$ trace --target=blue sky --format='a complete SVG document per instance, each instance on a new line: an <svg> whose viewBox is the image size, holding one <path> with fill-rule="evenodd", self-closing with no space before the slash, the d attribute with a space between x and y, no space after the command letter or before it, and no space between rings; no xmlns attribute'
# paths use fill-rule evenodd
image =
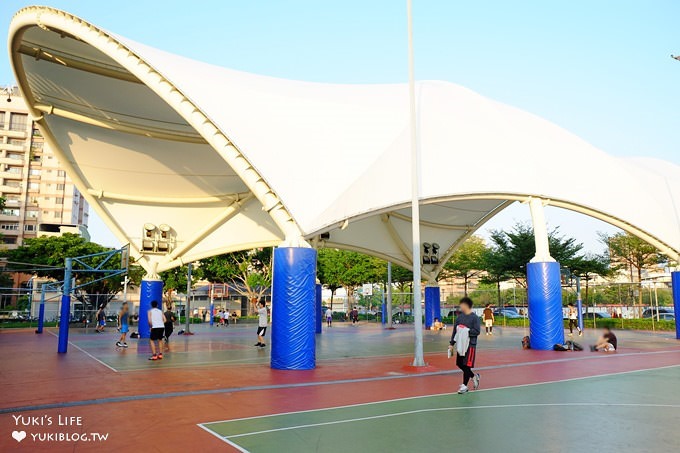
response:
<svg viewBox="0 0 680 453"><path fill-rule="evenodd" d="M416 72L417 79L439 79L461 84L484 95L539 115L577 134L608 153L623 156L653 156L680 164L680 141L677 134L680 117L680 63L670 58L671 53L680 54L680 2L655 0L639 1L617 0L555 2L539 1L500 1L414 0L414 20ZM406 82L405 0L282 1L148 1L54 1L48 4L72 12L108 30L143 43L197 59L242 70L286 78L327 82L361 83ZM547 213L549 223L585 243L588 249L599 250L595 231L609 229L605 224L551 208ZM528 208L518 205L488 224L492 228L507 226L514 220L528 220ZM0 24L6 31L13 13L32 2L5 0L0 3ZM96 217L90 226L94 241L112 245L116 241ZM0 84L12 83L13 78L6 55L0 59Z"/></svg>

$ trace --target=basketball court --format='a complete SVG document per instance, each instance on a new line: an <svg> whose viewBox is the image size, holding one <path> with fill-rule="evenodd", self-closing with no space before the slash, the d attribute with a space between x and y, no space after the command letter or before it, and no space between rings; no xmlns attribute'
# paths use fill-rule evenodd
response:
<svg viewBox="0 0 680 453"><path fill-rule="evenodd" d="M600 451L667 451L680 441L676 427L680 421L680 397L674 386L680 377L680 346L670 333L618 332L621 346L617 354L520 350L523 329L497 328L494 337L481 336L477 370L482 376L481 389L462 396L454 393L462 376L445 354L450 331L424 333L427 368L411 369L413 331L410 325L387 331L375 324L362 322L357 326L341 323L317 336L317 369L305 371L272 370L269 366L269 348L256 349L253 325L221 327L194 326L195 335L173 337L172 349L161 362L148 362L148 343L130 339L128 350L115 348L115 331L100 334L72 329L68 354L57 356L55 331L39 336L30 331L0 330L3 388L0 410L0 432L11 433L17 429L13 416L82 416L84 432L108 432L106 442L36 443L28 438L19 443L7 435L0 436L0 451L85 451L132 448L136 445L155 445L159 449L210 449L214 451L350 451L436 451L469 448L478 451L560 451L593 447ZM23 427L29 436L33 432L61 432L58 426ZM586 345L593 341L597 332L588 332L580 341Z"/></svg>

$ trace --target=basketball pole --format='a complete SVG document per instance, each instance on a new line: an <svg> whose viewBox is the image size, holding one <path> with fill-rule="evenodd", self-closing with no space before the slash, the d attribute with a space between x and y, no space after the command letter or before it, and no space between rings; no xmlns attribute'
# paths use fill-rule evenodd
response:
<svg viewBox="0 0 680 453"><path fill-rule="evenodd" d="M415 337L413 366L425 366L423 355L422 311L421 300L421 282L420 229L419 195L420 175L420 165L418 140L416 123L417 119L414 66L412 11L412 0L407 0L408 42L408 64L409 86L410 116L411 173L412 191L412 229L413 291L414 313L414 329Z"/></svg>

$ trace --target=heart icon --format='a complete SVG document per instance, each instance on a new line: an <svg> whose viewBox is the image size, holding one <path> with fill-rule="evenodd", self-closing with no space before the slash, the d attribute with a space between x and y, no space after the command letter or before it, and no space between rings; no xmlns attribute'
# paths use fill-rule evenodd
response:
<svg viewBox="0 0 680 453"><path fill-rule="evenodd" d="M21 442L27 435L25 431L14 431L12 432L12 436L17 442Z"/></svg>

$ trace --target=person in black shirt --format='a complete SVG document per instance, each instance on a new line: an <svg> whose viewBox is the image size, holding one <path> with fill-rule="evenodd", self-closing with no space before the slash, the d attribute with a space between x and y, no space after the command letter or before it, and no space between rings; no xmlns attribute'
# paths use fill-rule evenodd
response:
<svg viewBox="0 0 680 453"><path fill-rule="evenodd" d="M472 311L473 302L470 298L465 297L460 300L460 306L461 312L455 319L453 331L449 346L450 354L456 354L456 364L463 372L463 382L458 391L459 394L467 393L469 389L468 384L471 378L473 381L473 390L479 388L480 376L472 371L475 362L477 341L481 328L480 318ZM456 347L457 342L461 343Z"/></svg>
<svg viewBox="0 0 680 453"><path fill-rule="evenodd" d="M609 327L605 327L604 332L602 336L598 341L596 345L591 346L591 351L611 352L615 352L618 346L616 337Z"/></svg>
<svg viewBox="0 0 680 453"><path fill-rule="evenodd" d="M176 317L173 311L172 312L172 307L171 303L166 303L166 312L164 313L165 319L164 326L164 330L165 350L169 352L169 339L172 334L174 330L174 322L176 321Z"/></svg>

